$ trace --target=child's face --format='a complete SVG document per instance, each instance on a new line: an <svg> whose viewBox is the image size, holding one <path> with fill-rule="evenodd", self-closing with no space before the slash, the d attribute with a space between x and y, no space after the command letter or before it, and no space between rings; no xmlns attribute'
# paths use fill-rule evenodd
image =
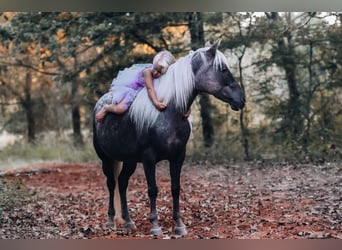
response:
<svg viewBox="0 0 342 250"><path fill-rule="evenodd" d="M152 76L154 78L158 78L163 74L162 69L162 67L158 66L156 67L151 70Z"/></svg>

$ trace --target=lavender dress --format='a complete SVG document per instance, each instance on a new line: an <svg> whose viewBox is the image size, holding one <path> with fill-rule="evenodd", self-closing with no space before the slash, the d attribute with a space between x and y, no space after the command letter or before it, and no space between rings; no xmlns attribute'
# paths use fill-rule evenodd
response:
<svg viewBox="0 0 342 250"><path fill-rule="evenodd" d="M117 104L123 101L126 105L126 109L128 109L141 89L145 86L145 82L143 74L143 70L147 68L152 68L152 64L133 64L130 68L126 68L118 73L117 77L113 79L110 91L112 95L112 103Z"/></svg>

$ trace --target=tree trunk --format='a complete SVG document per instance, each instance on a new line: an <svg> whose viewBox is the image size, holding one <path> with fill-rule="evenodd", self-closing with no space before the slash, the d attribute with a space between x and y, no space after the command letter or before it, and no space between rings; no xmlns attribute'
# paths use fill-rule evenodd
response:
<svg viewBox="0 0 342 250"><path fill-rule="evenodd" d="M208 94L202 93L199 95L200 113L202 120L202 133L205 147L209 147L212 145L213 141L213 132L214 134L213 128L211 114L212 106L210 102Z"/></svg>
<svg viewBox="0 0 342 250"><path fill-rule="evenodd" d="M245 156L245 160L249 161L250 160L249 147L249 135L248 122L247 115L245 115L245 110L247 113L247 108L245 105L245 108L240 110L240 118L239 116L240 122L240 127L242 138L242 145L244 149ZM245 96L246 99L246 95L244 83L243 74L242 61L246 52L247 46L245 43L248 39L248 37L244 37L243 34L240 22L239 21L240 39L243 41L245 41L240 55L238 55L238 59L239 61L238 65L239 69L239 79L241 87ZM249 30L247 33L250 34Z"/></svg>
<svg viewBox="0 0 342 250"><path fill-rule="evenodd" d="M30 143L34 143L35 141L36 134L35 127L35 121L33 111L33 102L31 96L31 94L32 76L30 72L27 72L26 75L24 91L25 98L22 103L24 109L26 113L27 126L27 130L28 142Z"/></svg>
<svg viewBox="0 0 342 250"><path fill-rule="evenodd" d="M299 109L300 105L300 96L299 92L297 88L297 83L295 78L296 72L296 64L294 56L292 47L286 48L281 42L280 44L280 50L285 52L287 48L287 55L282 57L283 66L285 70L287 82L288 84L289 94L288 107L287 105L288 110L287 112L288 116L286 117L287 122L285 123L289 124L290 131L293 137L297 137L301 133L302 129L302 125L303 123L301 117L301 113Z"/></svg>
<svg viewBox="0 0 342 250"><path fill-rule="evenodd" d="M210 101L209 96L203 92L199 94L200 113L202 120L202 131L204 142L205 147L210 147L213 142L213 135L214 131L212 121L211 112L214 108ZM204 46L205 42L204 40L204 36L203 23L202 14L198 12L188 12L188 19L189 27L191 38L191 48L194 50Z"/></svg>
<svg viewBox="0 0 342 250"><path fill-rule="evenodd" d="M284 118L284 132L289 135L293 142L297 141L303 129L303 120L301 115L300 106L301 106L300 99L300 94L297 87L296 74L296 61L293 43L292 38L291 30L289 27L280 38L278 41L278 56L280 56L280 66L284 68L289 92L289 98L287 104L287 110L286 115ZM278 12L272 12L272 15L267 16L275 21L280 19Z"/></svg>
<svg viewBox="0 0 342 250"><path fill-rule="evenodd" d="M72 118L72 123L74 140L75 144L79 145L83 145L83 140L81 130L81 123L80 104L80 98L78 94L78 90L79 86L78 79L76 76L74 79L73 77L71 84L72 84L71 89L71 98Z"/></svg>
<svg viewBox="0 0 342 250"><path fill-rule="evenodd" d="M305 105L304 107L305 109L306 126L303 137L303 149L305 154L308 155L309 151L308 148L310 144L311 136L312 115L311 114L311 105L312 98L314 94L313 79L313 73L312 69L313 63L313 43L314 42L310 41L309 46L310 46L309 59L308 71L309 77L309 90L307 94Z"/></svg>
<svg viewBox="0 0 342 250"><path fill-rule="evenodd" d="M244 150L245 156L245 160L249 161L250 160L249 147L249 131L247 125L245 122L246 117L245 116L245 111L246 107L243 109L241 109L240 114L240 128L242 136L242 143ZM240 80L240 84L242 88L245 95L246 97L245 90L244 83L243 83L242 66L242 59L245 53L245 48L243 52L243 53L239 59L239 68Z"/></svg>

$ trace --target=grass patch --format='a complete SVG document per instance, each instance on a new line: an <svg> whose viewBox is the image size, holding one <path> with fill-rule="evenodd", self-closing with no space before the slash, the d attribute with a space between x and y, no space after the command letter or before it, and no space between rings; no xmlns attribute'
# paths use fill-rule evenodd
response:
<svg viewBox="0 0 342 250"><path fill-rule="evenodd" d="M0 153L0 160L17 159L36 160L49 161L53 160L71 162L83 162L92 161L97 158L94 150L92 146L86 145L81 147L77 147L71 144L61 142L57 144L52 145L46 144L30 145L18 143L14 144L3 149Z"/></svg>
<svg viewBox="0 0 342 250"><path fill-rule="evenodd" d="M78 147L72 146L74 145L60 143L55 145L42 145L44 144L32 145L14 144L3 149L0 153L0 159L3 160L10 157L25 159L53 160L68 161L88 161L96 159L96 155L94 149L88 146Z"/></svg>
<svg viewBox="0 0 342 250"><path fill-rule="evenodd" d="M0 170L8 168L15 163L24 162L22 163L28 162L27 163L39 161L46 161L69 162L88 162L97 161L98 159L94 149L91 141L85 141L83 145L79 146L75 145L72 141L72 137L67 137L59 138L55 136L45 135L38 139L36 143L32 145L22 141L18 141L13 144L6 147L0 150Z"/></svg>

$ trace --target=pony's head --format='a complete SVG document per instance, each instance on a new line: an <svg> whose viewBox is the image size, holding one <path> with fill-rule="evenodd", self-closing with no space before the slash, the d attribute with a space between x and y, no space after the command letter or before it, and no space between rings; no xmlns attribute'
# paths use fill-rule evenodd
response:
<svg viewBox="0 0 342 250"><path fill-rule="evenodd" d="M226 59L222 52L217 49L220 42L218 42L213 45L209 47L202 48L195 51L192 57L191 63L195 78L195 88L199 91L205 92L210 94L223 101L229 103L232 109L236 111L243 108L245 104L245 97L244 92L241 87L236 81L230 71L228 67Z"/></svg>

